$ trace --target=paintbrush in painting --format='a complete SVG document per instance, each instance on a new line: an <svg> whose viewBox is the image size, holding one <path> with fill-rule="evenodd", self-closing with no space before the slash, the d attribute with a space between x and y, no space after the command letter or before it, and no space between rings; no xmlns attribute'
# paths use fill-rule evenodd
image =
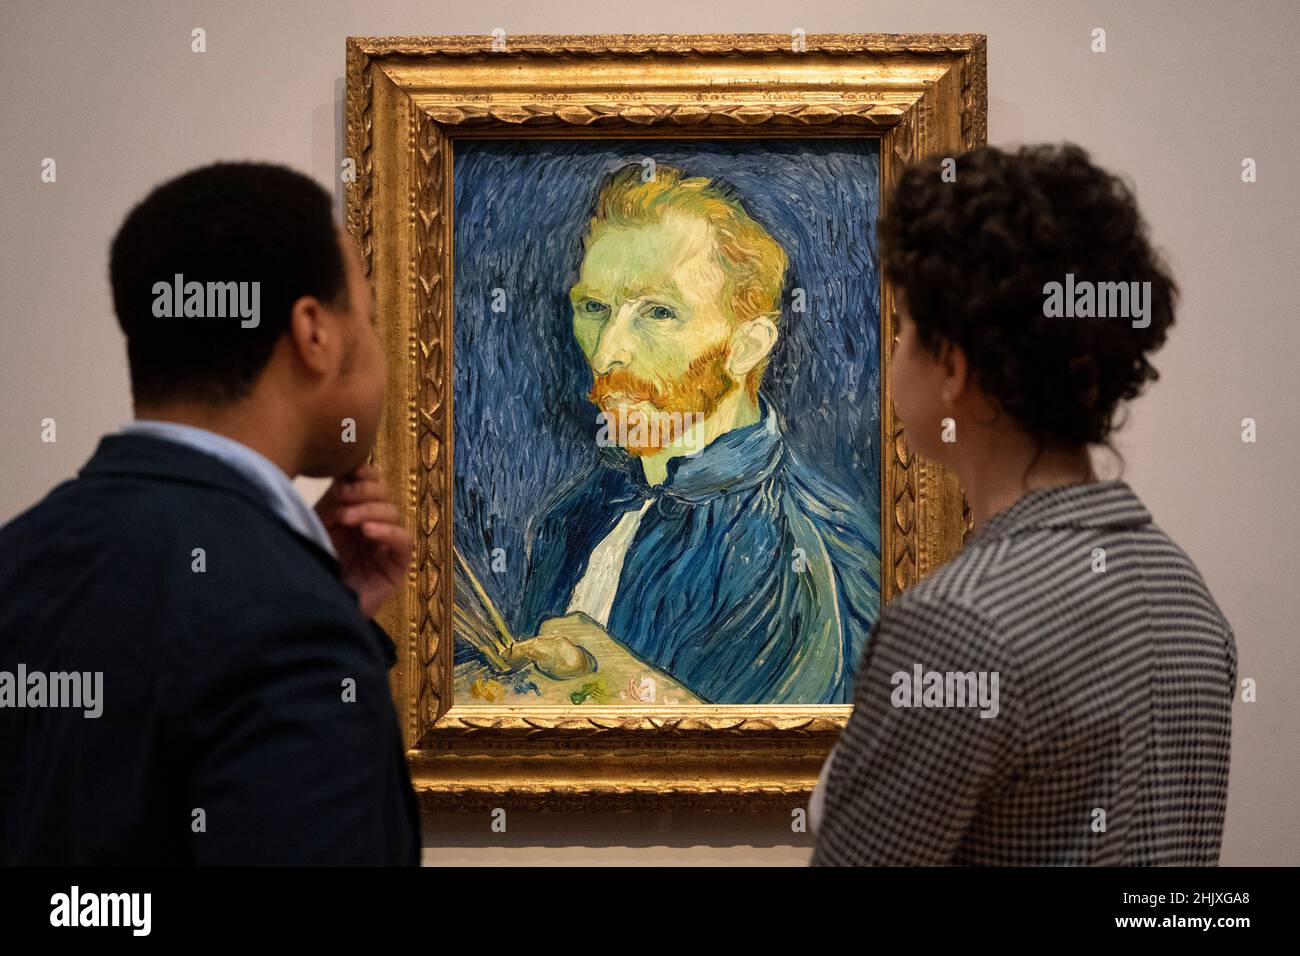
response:
<svg viewBox="0 0 1300 956"><path fill-rule="evenodd" d="M515 640L506 623L459 549L454 547L455 573L454 618L456 632L475 646L495 670L502 672L511 670L509 658Z"/></svg>

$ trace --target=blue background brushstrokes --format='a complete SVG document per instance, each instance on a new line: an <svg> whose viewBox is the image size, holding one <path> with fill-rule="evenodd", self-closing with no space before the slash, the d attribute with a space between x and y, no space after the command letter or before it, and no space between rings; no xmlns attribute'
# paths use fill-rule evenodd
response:
<svg viewBox="0 0 1300 956"><path fill-rule="evenodd" d="M780 338L763 385L784 417L787 439L830 481L862 500L878 529L880 360L876 224L879 207L879 141L864 139L636 140L456 140L454 164L454 231L455 375L454 389L455 541L506 616L512 618L525 585L525 528L533 513L556 487L586 469L594 459L595 409L585 399L592 375L571 332L569 291L581 260L581 236L605 174L648 157L695 175L724 179L736 188L750 215L769 230L790 256ZM806 312L792 313L790 289L805 289ZM498 547L505 550L505 571L493 574L491 554ZM493 289L505 290L506 311L491 311Z"/></svg>

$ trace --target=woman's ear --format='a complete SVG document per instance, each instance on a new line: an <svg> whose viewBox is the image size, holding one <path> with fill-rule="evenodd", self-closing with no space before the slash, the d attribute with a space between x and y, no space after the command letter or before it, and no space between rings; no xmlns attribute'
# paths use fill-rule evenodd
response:
<svg viewBox="0 0 1300 956"><path fill-rule="evenodd" d="M734 378L743 378L770 354L777 340L778 334L774 320L777 314L762 314L741 325L732 335L730 352L727 363L727 370Z"/></svg>
<svg viewBox="0 0 1300 956"><path fill-rule="evenodd" d="M942 395L945 401L949 403L954 402L961 398L967 390L969 382L969 365L963 349L950 342L945 342L941 349L939 360L943 373Z"/></svg>

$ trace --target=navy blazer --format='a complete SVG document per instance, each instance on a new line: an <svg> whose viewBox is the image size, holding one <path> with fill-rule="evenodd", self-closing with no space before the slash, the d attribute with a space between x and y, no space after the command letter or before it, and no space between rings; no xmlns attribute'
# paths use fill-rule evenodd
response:
<svg viewBox="0 0 1300 956"><path fill-rule="evenodd" d="M418 864L418 811L386 675L397 656L387 635L363 615L333 556L280 520L255 486L220 460L193 449L150 436L107 436L79 475L0 530L0 675L13 691L20 667L29 675L23 704L41 703L36 689L46 674L48 706L56 674L102 674L101 715L89 718L82 707L25 706L0 698L0 862L11 865Z"/></svg>

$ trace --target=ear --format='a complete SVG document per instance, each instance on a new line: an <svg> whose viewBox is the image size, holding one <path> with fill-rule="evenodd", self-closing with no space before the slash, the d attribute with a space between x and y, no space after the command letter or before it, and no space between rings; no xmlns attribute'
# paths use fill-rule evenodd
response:
<svg viewBox="0 0 1300 956"><path fill-rule="evenodd" d="M954 402L960 399L967 391L970 384L969 365L963 349L950 342L945 342L941 349L938 360L943 373L942 393L946 402Z"/></svg>
<svg viewBox="0 0 1300 956"><path fill-rule="evenodd" d="M743 378L769 355L775 345L778 335L777 329L774 321L775 315L770 313L757 316L740 326L732 335L730 352L727 363L727 371L736 378Z"/></svg>
<svg viewBox="0 0 1300 956"><path fill-rule="evenodd" d="M304 296L295 301L291 309L288 338L292 353L307 372L317 376L327 376L339 363L342 339L337 317L314 296Z"/></svg>

